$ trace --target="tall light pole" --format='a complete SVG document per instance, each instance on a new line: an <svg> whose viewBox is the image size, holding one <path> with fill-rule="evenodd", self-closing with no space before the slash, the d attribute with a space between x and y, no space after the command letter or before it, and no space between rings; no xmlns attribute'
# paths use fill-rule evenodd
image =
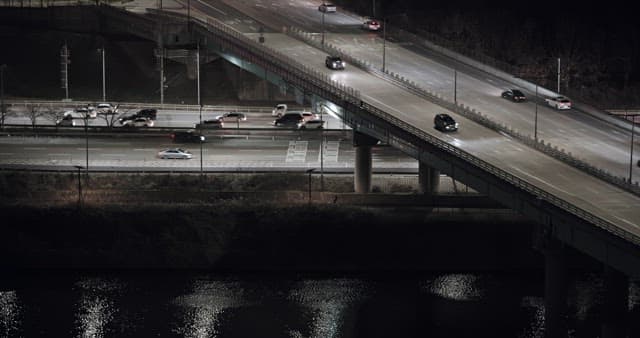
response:
<svg viewBox="0 0 640 338"><path fill-rule="evenodd" d="M197 47L196 61L197 79L197 103L200 107L201 103L200 80L200 51L199 44L198 42Z"/></svg>
<svg viewBox="0 0 640 338"><path fill-rule="evenodd" d="M308 204L311 204L311 175L315 168L310 169L306 170L306 172L308 175Z"/></svg>
<svg viewBox="0 0 640 338"><path fill-rule="evenodd" d="M561 61L559 57L557 60L557 93L560 94L560 82L561 74L560 69L561 65Z"/></svg>
<svg viewBox="0 0 640 338"><path fill-rule="evenodd" d="M325 41L325 13L323 10L322 15L322 28L321 39L321 43L324 47Z"/></svg>
<svg viewBox="0 0 640 338"><path fill-rule="evenodd" d="M640 116L640 114L630 114L625 116L631 116L632 129L631 127L631 137L630 154L629 175L629 183L633 182L632 181L633 165L633 160L634 140L634 136L635 118L636 116Z"/></svg>
<svg viewBox="0 0 640 338"><path fill-rule="evenodd" d="M106 103L106 77L105 54L105 50L104 46L101 48L97 50L99 50L101 54L102 64L102 101Z"/></svg>
<svg viewBox="0 0 640 338"><path fill-rule="evenodd" d="M387 18L383 19L383 44L382 63L382 71L385 72L386 72L386 19Z"/></svg>
<svg viewBox="0 0 640 338"><path fill-rule="evenodd" d="M537 137L538 115L538 85L536 82L535 87L535 100L534 98L535 105L535 109L534 128L534 138L537 142L538 138Z"/></svg>
<svg viewBox="0 0 640 338"><path fill-rule="evenodd" d="M454 68L454 103L457 104L457 70L458 69Z"/></svg>
<svg viewBox="0 0 640 338"><path fill-rule="evenodd" d="M4 95L4 71L7 67L6 63L1 65L0 66L0 107L1 123L1 127L4 128L5 114L6 114L5 110Z"/></svg>
<svg viewBox="0 0 640 338"><path fill-rule="evenodd" d="M81 176L81 169L83 169L83 167L78 165L75 166L78 170L77 180L78 184L78 203L77 201L78 209L82 208L81 207L82 201L82 195Z"/></svg>

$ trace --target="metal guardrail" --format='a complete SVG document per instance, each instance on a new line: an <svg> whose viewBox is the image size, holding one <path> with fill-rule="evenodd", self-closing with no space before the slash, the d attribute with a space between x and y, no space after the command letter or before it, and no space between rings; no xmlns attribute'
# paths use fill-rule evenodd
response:
<svg viewBox="0 0 640 338"><path fill-rule="evenodd" d="M504 133L516 139L524 144L559 160L629 192L640 196L640 186L638 181L632 182L624 177L617 176L603 169L597 167L575 157L571 153L545 142L541 139L535 139L505 124L497 122L473 108L445 100L444 96L422 88L414 82L392 72L383 72L368 62L355 58L343 50L327 42L322 44L315 35L301 30L295 27L291 27L286 31L291 35L315 47L335 55L339 55L350 63L355 65L364 70L371 73L432 102L493 130Z"/></svg>
<svg viewBox="0 0 640 338"><path fill-rule="evenodd" d="M241 33L222 23L208 19L204 21L193 17L191 19L205 31L227 40L248 56L257 58L277 69L287 72L285 78L296 79L303 77L313 85L324 91L326 95L331 95L347 103L358 106L373 116L402 130L406 138L410 139L414 137L430 144L444 152L453 155L469 164L486 172L552 205L619 237L627 240L637 245L640 244L640 237L628 232L601 218L588 212L513 175L464 151L434 137L361 100L359 91L343 84L332 80L327 76L282 54L246 37ZM174 13L170 14L187 20L187 16ZM418 87L409 82L412 87ZM399 78L391 73L392 77ZM402 79L402 83L408 82Z"/></svg>
<svg viewBox="0 0 640 338"><path fill-rule="evenodd" d="M374 116L405 131L408 136L412 136L429 143L445 152L453 155L476 167L481 169L526 192L590 223L637 245L640 244L640 237L623 230L615 225L533 185L520 179L509 173L464 151L434 137L415 127L361 100L359 91L331 80L326 76L294 60L252 40L222 23L210 20L206 21L208 31L215 33L228 35L242 44L249 52L263 57L279 66L289 70L294 69L322 88L326 88L329 92L336 95L346 102L359 106Z"/></svg>

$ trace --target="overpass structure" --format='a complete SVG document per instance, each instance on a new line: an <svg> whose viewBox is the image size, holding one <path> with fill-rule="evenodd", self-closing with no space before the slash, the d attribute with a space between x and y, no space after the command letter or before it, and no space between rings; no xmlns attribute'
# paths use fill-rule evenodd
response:
<svg viewBox="0 0 640 338"><path fill-rule="evenodd" d="M46 24L65 29L92 33L133 35L156 42L159 49L170 48L198 50L215 54L238 66L288 90L337 116L353 129L356 152L354 183L356 192L368 193L371 183L371 147L380 141L396 147L419 161L420 180L425 194L437 188L437 175L443 173L537 222L536 246L544 251L547 262L547 336L560 336L566 294L562 290L566 282L565 247L573 248L605 263L605 283L616 290L624 289L629 277L640 277L640 197L637 191L606 180L526 143L503 130L488 127L473 116L461 114L457 107L445 104L436 97L429 97L395 81L389 81L365 69L350 67L347 72L335 73L325 68L323 62L326 52L284 32L264 31L243 33L195 8L187 14L151 9L141 14L107 6L90 7L56 8L41 9L42 14L32 13L27 18L34 25ZM454 115L462 125L458 134L443 134L431 128L434 115L443 112ZM626 307L626 293L611 292L604 310L620 314ZM620 318L613 316L604 325L604 336L615 337ZM6 22L25 19L8 10L0 16Z"/></svg>

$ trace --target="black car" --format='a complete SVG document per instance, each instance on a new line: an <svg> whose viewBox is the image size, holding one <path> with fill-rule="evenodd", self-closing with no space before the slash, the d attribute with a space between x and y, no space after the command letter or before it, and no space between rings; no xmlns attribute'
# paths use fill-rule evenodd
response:
<svg viewBox="0 0 640 338"><path fill-rule="evenodd" d="M198 143L205 142L206 139L205 136L192 130L187 130L189 131L177 131L171 134L170 136L174 142L181 143Z"/></svg>
<svg viewBox="0 0 640 338"><path fill-rule="evenodd" d="M143 109L139 111L134 115L137 117L141 117L150 118L148 119L156 120L157 112L157 110L152 108L146 108L148 109Z"/></svg>
<svg viewBox="0 0 640 338"><path fill-rule="evenodd" d="M289 126L293 127L298 128L304 123L304 118L302 114L300 113L288 113L275 120L274 123L275 126Z"/></svg>
<svg viewBox="0 0 640 338"><path fill-rule="evenodd" d="M521 102L526 100L526 96L520 91L516 89L511 89L504 91L501 96L504 98L509 99L514 102Z"/></svg>
<svg viewBox="0 0 640 338"><path fill-rule="evenodd" d="M434 125L435 129L442 131L457 131L458 129L458 124L452 117L447 114L437 114L434 118Z"/></svg>
<svg viewBox="0 0 640 338"><path fill-rule="evenodd" d="M341 70L345 69L345 64L343 60L338 56L327 56L325 61L325 65L330 69L335 70Z"/></svg>

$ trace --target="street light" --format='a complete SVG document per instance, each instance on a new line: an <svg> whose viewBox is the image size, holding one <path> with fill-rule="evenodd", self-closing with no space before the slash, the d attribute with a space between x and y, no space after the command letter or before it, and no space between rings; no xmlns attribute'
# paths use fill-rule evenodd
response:
<svg viewBox="0 0 640 338"><path fill-rule="evenodd" d="M104 45L103 47L98 49L98 50L101 54L102 64L102 101L106 103L106 92L105 65L105 50Z"/></svg>
<svg viewBox="0 0 640 338"><path fill-rule="evenodd" d="M310 169L306 170L306 172L308 175L308 203L311 204L311 175L315 168Z"/></svg>
<svg viewBox="0 0 640 338"><path fill-rule="evenodd" d="M458 69L454 68L454 103L457 104L457 70Z"/></svg>
<svg viewBox="0 0 640 338"><path fill-rule="evenodd" d="M382 72L384 73L386 70L386 24L386 18L383 18L383 45L382 64Z"/></svg>
<svg viewBox="0 0 640 338"><path fill-rule="evenodd" d="M537 143L538 138L537 137L538 115L538 85L536 82L535 87L535 98L534 100L535 104L535 108L534 127L534 138Z"/></svg>
<svg viewBox="0 0 640 338"><path fill-rule="evenodd" d="M2 127L4 128L5 114L6 114L5 110L4 97L4 71L7 67L7 65L6 64L2 64L1 66L0 64L0 110Z"/></svg>
<svg viewBox="0 0 640 338"><path fill-rule="evenodd" d="M73 166L78 169L78 173L77 177L78 181L78 208L82 207L81 206L82 198L82 194L81 177L81 170L84 168L81 166L77 165Z"/></svg>
<svg viewBox="0 0 640 338"><path fill-rule="evenodd" d="M325 13L326 12L322 11L322 30L321 39L321 43L324 47L325 39Z"/></svg>
<svg viewBox="0 0 640 338"><path fill-rule="evenodd" d="M627 117L631 117L631 122L632 126L631 131L631 137L630 154L629 175L629 183L633 182L632 181L633 163L634 138L635 116L640 116L640 114L625 114L625 119L627 119Z"/></svg>

